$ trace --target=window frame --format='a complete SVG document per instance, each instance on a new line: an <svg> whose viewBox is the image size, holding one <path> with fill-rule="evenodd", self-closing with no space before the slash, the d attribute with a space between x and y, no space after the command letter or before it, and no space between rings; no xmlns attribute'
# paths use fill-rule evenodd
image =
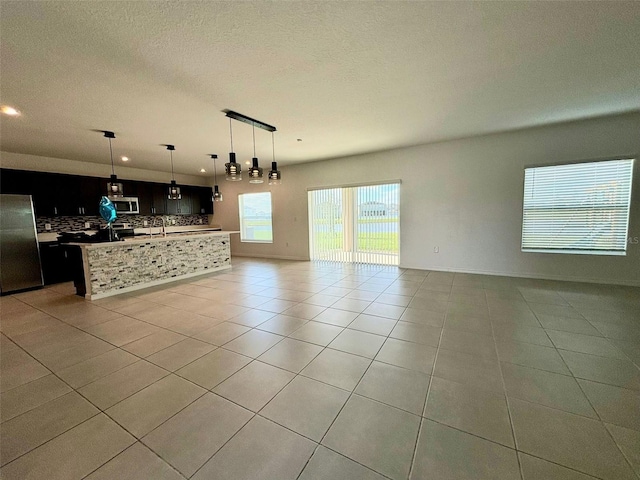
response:
<svg viewBox="0 0 640 480"><path fill-rule="evenodd" d="M239 219L240 241L243 243L274 244L273 219L273 198L270 191L266 191L264 192L251 192L238 194L238 211ZM271 238L267 240L251 239L245 238L246 230L246 226L243 219L244 219L245 215L243 215L244 203L243 197L252 195L268 195L269 197L270 210L269 215L269 229Z"/></svg>
<svg viewBox="0 0 640 480"><path fill-rule="evenodd" d="M612 158L587 160L551 164L533 165L524 167L523 175L521 237L521 253L552 253L588 255L627 256L628 238L631 216L634 176L636 165L636 159L632 155ZM629 190L624 201L626 205L626 223L624 227L624 250L616 249L614 241L609 249L597 248L596 244L592 243L582 248L555 248L548 243L544 246L525 247L526 237L525 233L527 212L535 209L526 207L528 190L527 181L527 172L531 170L558 167L584 166L594 163L605 163L607 162L630 162L630 171L628 186ZM607 207L611 210L615 210L617 206L613 203L601 203L599 208ZM598 204L594 202L589 212L598 212ZM556 208L560 204L556 203L547 208L552 209ZM553 196L556 201L556 195L554 190ZM616 225L613 221L610 225ZM580 208L576 205L575 210ZM543 195L542 191L539 196Z"/></svg>

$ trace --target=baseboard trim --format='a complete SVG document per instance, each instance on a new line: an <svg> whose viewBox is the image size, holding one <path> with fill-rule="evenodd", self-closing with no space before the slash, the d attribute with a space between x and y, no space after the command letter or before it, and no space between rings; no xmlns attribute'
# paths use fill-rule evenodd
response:
<svg viewBox="0 0 640 480"><path fill-rule="evenodd" d="M309 257L286 256L278 255L254 254L232 253L232 257L250 257L254 258L277 259L284 260L305 261L310 261Z"/></svg>
<svg viewBox="0 0 640 480"><path fill-rule="evenodd" d="M420 268L403 265L398 268L404 268L420 270L425 270L441 272L462 273L499 276L519 278L526 278L542 280L562 281L612 285L640 287L640 281L636 282L630 281L613 281L604 279L585 277L577 277L557 275L546 275L522 273L505 272L485 270L463 269L457 269L441 267L428 267Z"/></svg>

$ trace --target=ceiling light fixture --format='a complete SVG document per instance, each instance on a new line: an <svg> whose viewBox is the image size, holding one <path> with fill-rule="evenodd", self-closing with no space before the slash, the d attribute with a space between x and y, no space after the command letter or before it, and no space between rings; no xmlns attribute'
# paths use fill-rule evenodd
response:
<svg viewBox="0 0 640 480"><path fill-rule="evenodd" d="M231 119L246 123L251 125L253 130L253 140L254 156L252 159L252 165L249 169L250 183L263 183L263 169L258 166L258 159L256 155L255 140L255 126L273 133L277 128L273 126L239 113L229 110L222 110L230 120L230 132L231 130ZM233 157L233 163L226 163L227 171L227 180L241 180L241 178L230 178L229 169L230 165L236 165L239 173L240 166L235 161L235 154L230 152L230 161ZM279 173L275 164L272 164L272 171L278 172L274 175L279 177ZM233 142L232 144L232 151L233 149Z"/></svg>
<svg viewBox="0 0 640 480"><path fill-rule="evenodd" d="M214 165L213 169L214 175L214 190L212 198L213 201L217 201L219 202L223 201L223 197L221 193L219 191L219 187L217 183L216 160L218 158L217 154L210 154L210 156L213 160L213 165Z"/></svg>
<svg viewBox="0 0 640 480"><path fill-rule="evenodd" d="M236 155L233 150L233 144L232 123L230 117L229 121L230 127L230 135L231 151L229 154L229 162L225 164L226 176L227 181L242 181L241 170L241 165L236 162Z"/></svg>
<svg viewBox="0 0 640 480"><path fill-rule="evenodd" d="M253 145L254 155L252 159L252 165L249 169L249 179L250 177L249 183L256 184L263 183L263 169L258 166L258 159L256 155L255 134L255 124L252 124L253 140Z"/></svg>
<svg viewBox="0 0 640 480"><path fill-rule="evenodd" d="M206 173L206 170L203 168L201 168L200 171L200 173Z"/></svg>
<svg viewBox="0 0 640 480"><path fill-rule="evenodd" d="M13 107L6 105L4 105L0 107L0 112L6 115L13 116L19 116L20 112L16 109Z"/></svg>
<svg viewBox="0 0 640 480"><path fill-rule="evenodd" d="M277 163L275 160L275 149L274 132L270 132L272 133L272 165L271 169L268 174L268 185L277 185L281 184L281 173L277 167Z"/></svg>
<svg viewBox="0 0 640 480"><path fill-rule="evenodd" d="M122 156L121 159L124 163L125 162L129 161L129 158L126 156Z"/></svg>
<svg viewBox="0 0 640 480"><path fill-rule="evenodd" d="M173 164L173 152L176 146L167 144L168 145L164 145L170 152L171 167L172 179L168 191L168 197L166 197L170 200L178 200L182 199L180 189L175 180Z"/></svg>
<svg viewBox="0 0 640 480"><path fill-rule="evenodd" d="M110 180L107 184L107 198L120 198L124 196L123 189L123 184L119 182L115 174L113 157L112 144L111 140L115 138L114 132L110 131L101 131L105 137L109 140L110 155L110 159L112 168L112 173L110 177Z"/></svg>

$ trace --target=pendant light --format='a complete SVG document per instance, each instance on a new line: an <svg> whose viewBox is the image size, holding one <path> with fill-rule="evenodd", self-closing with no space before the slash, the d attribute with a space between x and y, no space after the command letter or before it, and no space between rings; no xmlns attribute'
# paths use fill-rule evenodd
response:
<svg viewBox="0 0 640 480"><path fill-rule="evenodd" d="M268 174L268 185L277 185L281 184L281 173L277 167L277 163L275 160L275 149L274 136L274 132L270 132L272 133L272 165L271 169Z"/></svg>
<svg viewBox="0 0 640 480"><path fill-rule="evenodd" d="M110 152L110 157L112 169L112 173L110 177L110 180L107 184L107 195L110 199L123 197L123 184L119 182L115 174L113 156L112 148L112 144L111 140L115 138L114 132L110 131L102 131L104 137L108 138L109 142Z"/></svg>
<svg viewBox="0 0 640 480"><path fill-rule="evenodd" d="M231 118L229 118L230 128L231 151L229 154L229 162L225 164L226 176L226 181L242 181L241 170L241 165L236 162L236 155L233 151L233 140Z"/></svg>
<svg viewBox="0 0 640 480"><path fill-rule="evenodd" d="M252 124L253 138L253 145L254 155L252 159L252 165L249 169L249 175L250 179L248 183L257 184L263 183L263 169L258 166L258 159L256 155L255 132L255 123Z"/></svg>
<svg viewBox="0 0 640 480"><path fill-rule="evenodd" d="M170 153L171 167L172 179L168 191L168 200L181 200L181 195L180 188L177 184L175 180L173 164L173 152L175 149L175 145L164 145Z"/></svg>
<svg viewBox="0 0 640 480"><path fill-rule="evenodd" d="M221 193L219 192L219 188L217 182L216 161L216 159L219 157L215 154L210 154L210 156L213 160L214 168L213 166L214 178L214 193L213 191L212 201L215 201L219 202L223 201L223 197Z"/></svg>

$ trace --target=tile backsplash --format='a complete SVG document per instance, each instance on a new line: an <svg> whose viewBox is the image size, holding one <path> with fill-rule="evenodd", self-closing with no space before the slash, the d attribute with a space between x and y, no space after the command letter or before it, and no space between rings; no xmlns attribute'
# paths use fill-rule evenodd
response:
<svg viewBox="0 0 640 480"><path fill-rule="evenodd" d="M90 223L90 230L96 230L106 225L106 223L101 217L95 216L56 216L52 217L44 216L37 216L36 221L37 233L75 231L86 230L85 223ZM167 225L173 225L172 221L175 220L175 226L204 225L208 225L209 221L207 214L195 214L193 215L164 215ZM146 220L148 225L161 226L162 222L160 215L126 215L117 219L116 223L129 223L134 228L143 228ZM50 224L52 229L48 230L45 229L45 224Z"/></svg>

